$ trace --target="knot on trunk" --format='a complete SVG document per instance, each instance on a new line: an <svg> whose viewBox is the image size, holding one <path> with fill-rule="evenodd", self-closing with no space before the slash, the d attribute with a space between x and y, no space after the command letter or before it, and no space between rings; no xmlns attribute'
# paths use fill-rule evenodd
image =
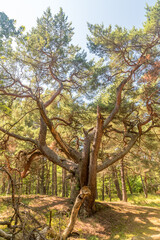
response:
<svg viewBox="0 0 160 240"><path fill-rule="evenodd" d="M85 186L83 186L80 191L79 196L82 200L83 199L88 196L91 195L91 189L90 191L89 187Z"/></svg>

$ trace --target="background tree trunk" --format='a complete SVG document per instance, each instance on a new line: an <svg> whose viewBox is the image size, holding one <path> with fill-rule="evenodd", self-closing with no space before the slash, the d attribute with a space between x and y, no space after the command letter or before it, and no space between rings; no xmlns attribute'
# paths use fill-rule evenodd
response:
<svg viewBox="0 0 160 240"><path fill-rule="evenodd" d="M41 194L45 194L45 184L44 186L45 180L45 170L44 157L42 160L41 177L40 175L41 179Z"/></svg>
<svg viewBox="0 0 160 240"><path fill-rule="evenodd" d="M122 158L121 163L121 176L122 190L122 201L127 202L127 197L126 186L125 179L124 166L124 162Z"/></svg>
<svg viewBox="0 0 160 240"><path fill-rule="evenodd" d="M146 199L148 196L148 194L147 189L145 185L145 183L143 179L142 175L140 175L143 189L143 191Z"/></svg>
<svg viewBox="0 0 160 240"><path fill-rule="evenodd" d="M56 164L52 164L52 188L51 186L52 190L52 195L58 196L57 195L57 165Z"/></svg>
<svg viewBox="0 0 160 240"><path fill-rule="evenodd" d="M131 196L133 193L132 189L129 179L128 174L126 172L126 178L129 189Z"/></svg>
<svg viewBox="0 0 160 240"><path fill-rule="evenodd" d="M62 197L65 197L66 195L66 170L62 168Z"/></svg>
<svg viewBox="0 0 160 240"><path fill-rule="evenodd" d="M40 194L40 171L41 170L37 169L37 182L36 193L39 194Z"/></svg>
<svg viewBox="0 0 160 240"><path fill-rule="evenodd" d="M111 186L111 178L109 178L109 186L108 193L110 201L111 203L112 199Z"/></svg>
<svg viewBox="0 0 160 240"><path fill-rule="evenodd" d="M103 171L102 180L102 201L104 201L105 197L105 180L104 173Z"/></svg>
<svg viewBox="0 0 160 240"><path fill-rule="evenodd" d="M117 170L115 166L112 166L112 175L116 189L118 198L121 200L122 200L122 194L119 183L117 174Z"/></svg>

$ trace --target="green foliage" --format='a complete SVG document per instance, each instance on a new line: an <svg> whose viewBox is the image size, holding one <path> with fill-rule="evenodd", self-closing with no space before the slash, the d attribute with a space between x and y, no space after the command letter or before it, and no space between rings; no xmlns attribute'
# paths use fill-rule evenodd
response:
<svg viewBox="0 0 160 240"><path fill-rule="evenodd" d="M13 19L9 19L7 15L3 12L0 12L0 38L4 38L2 37L9 38L11 36L18 36L24 29L25 28L21 26L18 30L16 30L15 25L16 21Z"/></svg>
<svg viewBox="0 0 160 240"><path fill-rule="evenodd" d="M157 35L159 35L160 29L160 20L159 16L160 10L160 1L158 0L157 1L155 5L156 6L149 7L151 6L147 5L146 10L147 10L146 15L147 20L144 24L144 29L146 32L150 32L150 34L155 34L156 31Z"/></svg>
<svg viewBox="0 0 160 240"><path fill-rule="evenodd" d="M21 35L24 30L24 26L21 26L17 31L15 25L16 21L13 19L9 19L7 15L3 12L0 12L0 57L4 55L2 54L5 52L7 52L7 48L6 50L7 47L9 52L10 50L11 52L11 48L12 38L15 37L19 37L17 36Z"/></svg>

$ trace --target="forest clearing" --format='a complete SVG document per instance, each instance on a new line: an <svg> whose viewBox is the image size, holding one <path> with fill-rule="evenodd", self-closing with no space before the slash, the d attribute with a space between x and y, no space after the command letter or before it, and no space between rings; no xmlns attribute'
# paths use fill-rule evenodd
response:
<svg viewBox="0 0 160 240"><path fill-rule="evenodd" d="M98 210L94 215L88 218L81 216L78 217L73 233L68 239L72 240L76 239L100 240L131 240L135 236L134 240L156 239L160 239L160 198L156 195L150 195L147 200L141 196L135 196L135 200L132 196L127 204L119 201L115 202L97 202ZM65 198L40 195L29 195L27 196L22 196L21 200L25 207L22 205L20 209L21 211L25 211L29 213L43 225L47 222L49 225L50 211L52 211L52 218L51 227L53 229L48 231L48 235L53 237L51 239L59 239L58 237L62 232L68 223L72 205L69 199ZM7 196L0 196L0 221L8 220L8 217L12 215L11 198ZM35 225L36 228L36 223L33 219L29 220L28 233L32 230ZM138 203L139 197L141 198L141 206L132 203ZM17 235L17 239L21 240L21 236ZM148 206L142 206L143 204Z"/></svg>

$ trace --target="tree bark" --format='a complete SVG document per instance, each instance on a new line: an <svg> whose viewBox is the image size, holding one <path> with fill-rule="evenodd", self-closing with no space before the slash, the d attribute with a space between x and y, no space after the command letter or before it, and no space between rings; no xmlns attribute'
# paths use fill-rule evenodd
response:
<svg viewBox="0 0 160 240"><path fill-rule="evenodd" d="M46 178L45 184L46 188L46 194L48 195L49 194L50 182L50 162L47 161L46 164L46 174L45 178Z"/></svg>
<svg viewBox="0 0 160 240"><path fill-rule="evenodd" d="M98 154L102 137L103 131L103 119L100 113L99 108L98 106L97 109L97 124L94 138L91 152L90 156L89 169L88 186L91 191L91 195L87 198L86 199L84 204L86 213L88 216L95 212L95 207L96 189L96 185L97 167L97 162Z"/></svg>
<svg viewBox="0 0 160 240"><path fill-rule="evenodd" d="M37 169L37 182L36 193L39 194L40 194L40 176L39 169Z"/></svg>
<svg viewBox="0 0 160 240"><path fill-rule="evenodd" d="M76 198L78 194L80 189L80 185L79 176L80 175L76 174L72 176L71 179L71 189L70 198L72 203L74 203Z"/></svg>
<svg viewBox="0 0 160 240"><path fill-rule="evenodd" d="M110 201L111 202L112 201L112 197L111 186L111 179L109 177L109 189L108 193Z"/></svg>
<svg viewBox="0 0 160 240"><path fill-rule="evenodd" d="M104 201L105 196L104 195L105 191L104 189L105 185L104 187L105 183L104 185L105 180L104 176L104 172L103 171L102 180L102 201Z"/></svg>
<svg viewBox="0 0 160 240"><path fill-rule="evenodd" d="M45 161L43 157L42 162L41 176L41 194L46 194L45 180Z"/></svg>
<svg viewBox="0 0 160 240"><path fill-rule="evenodd" d="M121 175L122 189L122 201L127 202L127 196L126 187L125 178L124 167L124 163L122 158L121 163Z"/></svg>
<svg viewBox="0 0 160 240"><path fill-rule="evenodd" d="M128 174L126 173L127 184L128 184L129 189L131 196L133 193L132 189L129 179Z"/></svg>
<svg viewBox="0 0 160 240"><path fill-rule="evenodd" d="M56 164L52 164L52 195L58 196L57 195L57 165Z"/></svg>
<svg viewBox="0 0 160 240"><path fill-rule="evenodd" d="M122 200L122 196L121 189L120 188L118 179L117 174L117 170L115 166L112 166L112 175L117 192L117 195L120 200Z"/></svg>
<svg viewBox="0 0 160 240"><path fill-rule="evenodd" d="M66 170L62 168L62 197L65 197L66 195Z"/></svg>
<svg viewBox="0 0 160 240"><path fill-rule="evenodd" d="M147 189L145 185L144 181L142 177L142 175L140 175L142 183L142 185L145 197L146 199L148 196L148 194Z"/></svg>
<svg viewBox="0 0 160 240"><path fill-rule="evenodd" d="M6 185L6 178L7 178L4 174L3 172L2 175L2 183L1 190L1 194L4 194L5 193Z"/></svg>

